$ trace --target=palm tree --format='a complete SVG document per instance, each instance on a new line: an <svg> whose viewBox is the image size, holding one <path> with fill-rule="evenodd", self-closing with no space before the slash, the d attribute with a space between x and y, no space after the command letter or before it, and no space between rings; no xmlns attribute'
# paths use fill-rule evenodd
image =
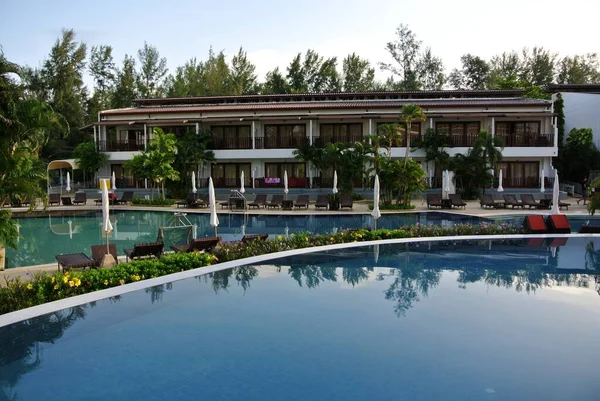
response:
<svg viewBox="0 0 600 401"><path fill-rule="evenodd" d="M209 149L209 144L211 140L211 134L209 130L203 130L197 134L192 131L185 133L183 137L178 140L177 145L177 152L176 163L181 176L185 176L192 171L198 171L200 165L207 163L215 163L215 156L213 151ZM182 180L182 188L184 188L188 185L185 180Z"/></svg>
<svg viewBox="0 0 600 401"><path fill-rule="evenodd" d="M496 165L502 158L502 151L504 148L504 143L502 138L498 136L491 136L486 130L482 130L479 135L473 146L474 148L477 147L481 148L481 152L482 156L486 160L488 164L491 169L495 169Z"/></svg>
<svg viewBox="0 0 600 401"><path fill-rule="evenodd" d="M422 109L417 105L407 104L402 107L400 118L406 125L406 145L405 164L408 163L409 158L409 154L411 146L411 135L412 122L419 122L424 121L426 117Z"/></svg>

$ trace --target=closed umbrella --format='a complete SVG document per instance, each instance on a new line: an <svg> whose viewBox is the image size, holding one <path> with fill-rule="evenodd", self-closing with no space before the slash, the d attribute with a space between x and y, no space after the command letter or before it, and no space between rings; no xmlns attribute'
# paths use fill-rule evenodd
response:
<svg viewBox="0 0 600 401"><path fill-rule="evenodd" d="M544 185L545 178L545 174L543 169L542 168L541 175L541 181L540 192L543 193L545 192L545 183Z"/></svg>
<svg viewBox="0 0 600 401"><path fill-rule="evenodd" d="M497 191L499 192L503 192L504 191L502 183L503 179L503 173L502 169L500 169L499 174L499 183Z"/></svg>
<svg viewBox="0 0 600 401"><path fill-rule="evenodd" d="M196 176L194 171L192 171L192 175L191 179L192 183L192 191L195 195L197 193L196 182Z"/></svg>
<svg viewBox="0 0 600 401"><path fill-rule="evenodd" d="M552 205L551 214L559 214L559 179L557 170L555 170L555 175L553 187L552 201Z"/></svg>
<svg viewBox="0 0 600 401"><path fill-rule="evenodd" d="M284 173L284 194L286 194L287 195L289 191L288 186L288 179L287 170L285 170Z"/></svg>
<svg viewBox="0 0 600 401"><path fill-rule="evenodd" d="M373 198L374 200L372 213L371 214L374 220L374 228L376 228L376 225L377 219L381 217L381 213L379 208L380 194L380 187L378 175L376 173L374 183L374 193Z"/></svg>
<svg viewBox="0 0 600 401"><path fill-rule="evenodd" d="M244 175L244 171L241 172L240 181L240 188L239 192L243 194L244 193L245 193L244 183L245 179Z"/></svg>
<svg viewBox="0 0 600 401"><path fill-rule="evenodd" d="M338 179L337 178L337 171L334 171L333 183L333 187L332 192L333 194L337 194L338 193L337 184Z"/></svg>
<svg viewBox="0 0 600 401"><path fill-rule="evenodd" d="M215 236L217 236L217 227L219 224L219 220L217 215L216 200L214 187L212 177L209 177L209 185L208 189L209 193L210 215L210 224L214 229Z"/></svg>
<svg viewBox="0 0 600 401"><path fill-rule="evenodd" d="M379 259L379 245L377 244L378 245L374 245L374 250L373 248L374 254L374 263L377 264Z"/></svg>
<svg viewBox="0 0 600 401"><path fill-rule="evenodd" d="M446 179L445 190L448 196L450 189L450 177L449 172L450 171L446 170Z"/></svg>
<svg viewBox="0 0 600 401"><path fill-rule="evenodd" d="M66 192L70 192L71 191L70 182L70 174L71 173L67 172L66 177L66 189L65 187Z"/></svg>
<svg viewBox="0 0 600 401"><path fill-rule="evenodd" d="M68 224L69 234L70 239L72 239L73 234L72 221L70 220L68 220Z"/></svg>
<svg viewBox="0 0 600 401"><path fill-rule="evenodd" d="M102 190L102 207L103 229L104 234L106 237L106 244L107 248L106 253L102 261L102 267L112 267L116 265L116 262L109 249L109 235L113 229L110 219L109 214L109 207L108 184L108 180L101 180Z"/></svg>
<svg viewBox="0 0 600 401"><path fill-rule="evenodd" d="M433 172L431 168L429 168L429 187L431 188L433 185Z"/></svg>
<svg viewBox="0 0 600 401"><path fill-rule="evenodd" d="M114 170L112 173L111 182L111 188L114 192L115 191L117 190L116 183L116 178Z"/></svg>

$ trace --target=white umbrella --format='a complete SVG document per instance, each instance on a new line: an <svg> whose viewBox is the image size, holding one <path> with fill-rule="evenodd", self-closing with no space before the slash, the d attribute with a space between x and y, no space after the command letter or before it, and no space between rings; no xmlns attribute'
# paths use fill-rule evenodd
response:
<svg viewBox="0 0 600 401"><path fill-rule="evenodd" d="M72 239L73 233L72 225L72 221L70 220L68 220L68 224L69 234L70 239Z"/></svg>
<svg viewBox="0 0 600 401"><path fill-rule="evenodd" d="M431 168L429 168L429 186L431 189L433 182L433 172Z"/></svg>
<svg viewBox="0 0 600 401"><path fill-rule="evenodd" d="M371 214L374 220L374 225L376 229L376 223L377 219L381 217L381 213L379 208L380 194L380 187L378 175L376 173L374 183L374 191L373 200L374 198L373 209L371 213Z"/></svg>
<svg viewBox="0 0 600 401"><path fill-rule="evenodd" d="M379 245L377 244L378 245L374 245L374 250L373 248L374 256L374 263L377 264L379 259Z"/></svg>
<svg viewBox="0 0 600 401"><path fill-rule="evenodd" d="M289 191L288 186L288 179L287 170L285 170L284 173L284 193L287 195Z"/></svg>
<svg viewBox="0 0 600 401"><path fill-rule="evenodd" d="M287 225L287 222L286 224L286 228L285 226L284 234L286 238L289 238L289 229Z"/></svg>
<svg viewBox="0 0 600 401"><path fill-rule="evenodd" d="M338 179L337 178L337 171L334 171L333 183L333 187L332 192L333 194L337 194L338 193L337 184Z"/></svg>
<svg viewBox="0 0 600 401"><path fill-rule="evenodd" d="M219 224L219 220L217 214L217 210L215 192L212 177L210 177L208 187L209 194L210 214L210 225L214 228L215 236L217 236L217 227Z"/></svg>
<svg viewBox="0 0 600 401"><path fill-rule="evenodd" d="M503 173L502 169L500 169L499 174L499 183L497 191L499 192L503 192L504 191L502 183L503 179Z"/></svg>
<svg viewBox="0 0 600 401"><path fill-rule="evenodd" d="M102 190L102 207L103 229L104 234L106 238L107 251L102 261L102 267L112 267L116 265L116 262L110 252L109 247L109 235L113 229L112 225L110 221L109 212L109 207L108 184L108 180L101 180Z"/></svg>
<svg viewBox="0 0 600 401"><path fill-rule="evenodd" d="M244 193L245 193L244 183L245 179L244 175L244 171L241 172L240 181L240 188L239 192L243 194Z"/></svg>
<svg viewBox="0 0 600 401"><path fill-rule="evenodd" d="M116 178L114 170L112 173L111 182L111 188L114 192L115 191L117 190L116 183Z"/></svg>
<svg viewBox="0 0 600 401"><path fill-rule="evenodd" d="M65 187L66 192L70 192L71 191L70 182L70 174L71 173L67 172L66 177L66 189Z"/></svg>
<svg viewBox="0 0 600 401"><path fill-rule="evenodd" d="M450 178L449 171L447 170L445 170L446 174L446 179L445 190L447 194L449 194L450 188Z"/></svg>
<svg viewBox="0 0 600 401"><path fill-rule="evenodd" d="M545 192L545 183L544 185L545 177L544 171L542 168L541 175L541 181L540 192L543 193Z"/></svg>
<svg viewBox="0 0 600 401"><path fill-rule="evenodd" d="M558 214L560 213L559 208L559 179L557 170L555 170L555 175L553 187L552 200L552 205L551 214Z"/></svg>
<svg viewBox="0 0 600 401"><path fill-rule="evenodd" d="M197 193L196 182L196 176L194 171L192 171L192 175L191 179L192 183L192 191L195 195Z"/></svg>

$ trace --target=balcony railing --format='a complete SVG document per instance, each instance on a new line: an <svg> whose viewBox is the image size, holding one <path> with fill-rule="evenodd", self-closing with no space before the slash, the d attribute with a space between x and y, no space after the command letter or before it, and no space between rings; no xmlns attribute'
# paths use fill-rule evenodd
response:
<svg viewBox="0 0 600 401"><path fill-rule="evenodd" d="M313 143L318 146L323 146L328 143L337 143L335 142L350 143L359 142L363 140L363 136L358 134L356 135L352 135L340 137L329 137L331 136L323 137L313 137Z"/></svg>
<svg viewBox="0 0 600 401"><path fill-rule="evenodd" d="M97 141L98 150L102 152L109 152L132 151L140 151L144 149L143 143L139 143L134 141L110 140L106 141Z"/></svg>
<svg viewBox="0 0 600 401"><path fill-rule="evenodd" d="M528 177L503 177L503 188L540 188L540 176L530 176ZM441 188L442 184L442 176L434 176L432 179L432 188ZM549 177L545 177L545 187L549 192L551 189L555 178ZM493 189L497 188L499 183L497 175L494 179Z"/></svg>
<svg viewBox="0 0 600 401"><path fill-rule="evenodd" d="M504 147L554 147L554 134L500 134L496 133L496 136L501 137L504 141Z"/></svg>
<svg viewBox="0 0 600 401"><path fill-rule="evenodd" d="M212 148L216 150L231 149L252 149L252 137L234 137L228 138L216 137L212 137Z"/></svg>
<svg viewBox="0 0 600 401"><path fill-rule="evenodd" d="M392 145L394 146L392 147L406 147L407 145L407 139L405 135L403 135L401 140L399 144L398 141L394 141ZM413 133L412 135L411 133L411 147L413 147L420 141L421 137L421 135L417 133Z"/></svg>
<svg viewBox="0 0 600 401"><path fill-rule="evenodd" d="M255 149L275 149L298 148L309 139L303 136L294 136L290 137L255 137Z"/></svg>

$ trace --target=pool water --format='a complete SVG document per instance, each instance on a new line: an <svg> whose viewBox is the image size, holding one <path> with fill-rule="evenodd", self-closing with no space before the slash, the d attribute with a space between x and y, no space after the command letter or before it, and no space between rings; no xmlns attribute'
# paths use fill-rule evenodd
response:
<svg viewBox="0 0 600 401"><path fill-rule="evenodd" d="M103 244L106 240L102 233L101 212L67 213L59 217L18 218L19 230L22 237L19 241L17 249L7 249L6 268L36 265L55 262L55 255L66 253L76 253L83 252L90 255L90 246L97 244ZM283 235L306 231L317 233L325 233L349 228L372 227L372 218L368 215L247 215L236 213L219 214L220 223L217 234L227 241L240 240L244 233L249 234L266 233L270 235ZM111 243L116 243L118 255L124 255L123 248L132 248L134 243L156 241L160 227L169 226L174 213L161 212L127 211L110 214L114 230L110 237ZM432 212L389 215L383 215L377 222L378 228L396 228L403 225L426 224L450 224L460 222L479 223L479 218L454 214ZM214 236L214 229L209 225L209 214L187 214L190 223L196 226L195 231L196 237ZM169 249L169 243L164 248Z"/></svg>
<svg viewBox="0 0 600 401"><path fill-rule="evenodd" d="M0 385L5 399L34 400L232 400L375 400L392 399L433 400L598 400L597 363L600 358L597 335L600 331L600 301L598 279L600 272L600 240L577 239L560 246L554 241L468 242L369 246L281 259L261 264L244 266L127 294L0 328Z"/></svg>

